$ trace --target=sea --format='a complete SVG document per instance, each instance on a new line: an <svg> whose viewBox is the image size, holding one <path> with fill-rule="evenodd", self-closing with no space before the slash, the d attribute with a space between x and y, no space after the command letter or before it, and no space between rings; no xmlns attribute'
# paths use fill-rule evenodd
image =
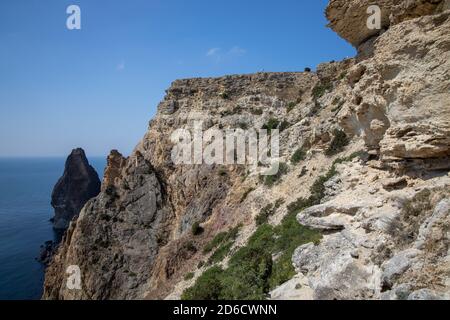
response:
<svg viewBox="0 0 450 320"><path fill-rule="evenodd" d="M65 158L0 158L0 300L34 300L41 299L45 267L36 260L40 252L40 247L48 240L57 240L58 236L53 230L50 220L53 215L53 209L50 204L52 191L54 186L64 170ZM89 158L90 164L95 168L101 180L106 162L106 158Z"/></svg>

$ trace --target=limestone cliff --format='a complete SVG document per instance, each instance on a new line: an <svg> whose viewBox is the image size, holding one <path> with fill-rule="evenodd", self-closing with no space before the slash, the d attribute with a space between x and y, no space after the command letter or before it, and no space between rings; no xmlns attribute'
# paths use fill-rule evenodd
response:
<svg viewBox="0 0 450 320"><path fill-rule="evenodd" d="M450 285L449 266L450 105L449 86L450 13L447 1L382 1L383 31L378 33L366 32L361 24L369 1L357 0L349 1L331 0L327 11L330 27L360 49L357 58L319 65L316 73L263 73L207 79L177 80L169 88L147 133L127 159L115 150L110 154L100 195L86 204L77 221L72 222L60 248L46 274L44 299L156 299L184 297L302 299L402 299L447 298ZM221 129L279 127L282 169L276 177L266 178L256 175L245 165L173 165L171 133L180 128L190 129L197 120L202 120L203 129ZM253 268L257 295L243 295L226 284L247 271L236 267L236 259L243 259L246 268ZM77 264L81 270L82 290L66 289L66 267ZM203 293L196 290L206 272L208 276L219 280L213 292ZM259 251L267 253L256 260L248 262Z"/></svg>

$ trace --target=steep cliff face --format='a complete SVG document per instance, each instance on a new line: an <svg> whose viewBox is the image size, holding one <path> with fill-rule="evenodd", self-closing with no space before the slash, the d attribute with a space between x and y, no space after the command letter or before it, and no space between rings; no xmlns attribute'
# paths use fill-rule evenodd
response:
<svg viewBox="0 0 450 320"><path fill-rule="evenodd" d="M202 297L197 289L209 266L218 265L223 269L213 271L222 288L214 288L212 297L243 298L225 284L249 270L236 268L236 259L246 259L245 268L265 266L264 273L257 269L259 287L253 290L273 299L443 298L449 290L449 231L450 107L449 86L450 12L445 1L382 1L384 33L364 33L362 23L368 1L345 1L333 0L326 11L331 27L347 40L360 48L358 58L319 65L316 73L264 73L208 79L176 80L169 89L149 127L149 131L127 159L114 150L110 155L100 195L84 207L77 221L72 223L59 250L46 274L44 299L180 298L184 290L184 297ZM280 129L280 160L283 164L280 174L271 179L254 175L250 167L242 165L175 165L170 158L173 147L170 136L178 128L192 129L201 119L203 131L211 128L222 129L276 127ZM71 265L79 265L81 272L82 290L67 290L65 269ZM246 253L256 249L268 253L255 263Z"/></svg>
<svg viewBox="0 0 450 320"><path fill-rule="evenodd" d="M370 161L339 164L334 178L329 181L327 187L334 195L319 205L311 207L298 214L298 222L327 232L319 245L306 244L295 251L293 261L299 274L307 278L304 290L313 299L353 299L357 298L408 299L449 299L449 242L450 210L449 206L450 132L450 28L448 1L383 1L382 8L386 29L377 37L364 42L368 37L362 26L363 9L370 3L361 1L332 1L327 11L333 29L360 49L358 62L348 70L344 80L329 94L342 100L342 108L338 114L340 124L350 137L362 136ZM274 292L280 297L289 292L288 284ZM342 19L343 15L355 23Z"/></svg>
<svg viewBox="0 0 450 320"><path fill-rule="evenodd" d="M53 219L53 224L55 229L63 230L67 229L71 220L79 214L81 210L88 200L98 195L100 191L101 182L94 168L90 166L86 157L84 150L80 149L74 149L68 157L66 161L63 175L58 181L53 190L51 203L55 211L55 215Z"/></svg>
<svg viewBox="0 0 450 320"><path fill-rule="evenodd" d="M295 101L308 96L318 77L311 73L264 73L254 75L232 76L215 79L199 79L181 80L174 82L158 109L158 115L151 122L149 131L129 158L125 159L115 150L109 156L101 193L84 207L77 221L72 224L57 255L47 271L44 298L84 298L89 299L142 298L147 295L163 299L170 291L172 286L201 258L200 248L218 232L251 217L243 214L243 208L238 208L238 201L246 189L239 185L247 170L242 166L209 166L205 165L175 166L171 160L172 145L170 134L177 128L192 128L192 122L202 120L204 130L211 128L236 128L240 125L262 127L269 118L285 114L288 101ZM65 269L71 265L79 265L83 276L83 290L75 291L65 288ZM193 239L191 228L195 222L202 223L205 232ZM298 135L290 135L289 140L292 145L297 143ZM292 118L299 117L293 113Z"/></svg>
<svg viewBox="0 0 450 320"><path fill-rule="evenodd" d="M448 12L414 19L394 25L373 42L370 56L349 70L346 84L335 89L335 94L341 95L344 100L343 110L340 114L341 124L349 135L362 135L369 149L379 154L382 161L392 167L418 166L422 165L444 170L449 168L450 124L450 111L448 104L450 97L450 63L448 22Z"/></svg>
<svg viewBox="0 0 450 320"><path fill-rule="evenodd" d="M104 189L99 196L88 202L81 212L78 220L70 225L57 254L47 271L44 295L48 298L81 299L101 299L132 298L143 297L143 285L148 280L151 263L158 251L159 247L168 241L167 226L173 216L164 206L165 201L162 184L150 163L137 151L130 160L115 161L110 160L121 156L114 151L109 159L109 166L104 179ZM82 272L83 290L67 290L64 279L66 268L71 265L78 265ZM109 183L111 177L107 174L120 169L121 175L115 178L113 183ZM122 162L123 166L112 168Z"/></svg>

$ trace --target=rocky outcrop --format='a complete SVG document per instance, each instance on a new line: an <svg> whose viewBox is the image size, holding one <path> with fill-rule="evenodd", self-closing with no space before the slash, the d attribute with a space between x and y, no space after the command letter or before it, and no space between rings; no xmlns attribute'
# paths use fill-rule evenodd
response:
<svg viewBox="0 0 450 320"><path fill-rule="evenodd" d="M71 220L79 214L81 210L88 200L98 195L100 191L100 181L98 175L93 167L89 165L84 150L80 149L74 149L68 157L66 161L63 176L59 179L54 188L52 194L52 199L51 203L55 211L55 215L53 219L53 225L55 229L62 230L67 229Z"/></svg>
<svg viewBox="0 0 450 320"><path fill-rule="evenodd" d="M341 125L349 135L362 135L368 148L380 156L385 165L395 169L419 166L444 170L449 168L450 136L450 85L448 80L450 76L450 47L448 30L450 26L449 11L438 15L421 17L398 24L392 27L376 40L372 56L352 67L347 74L347 83L336 89L335 93L341 95L345 102L339 116Z"/></svg>
<svg viewBox="0 0 450 320"><path fill-rule="evenodd" d="M371 32L364 27L367 17L365 10L371 3L364 1L331 1L327 11L331 27L360 50L358 61L348 69L343 82L335 88L332 94L341 97L342 108L339 112L340 124L349 136L362 136L369 153L374 160L349 164L338 169L340 173L326 187L331 195L323 204L306 209L297 216L301 224L325 231L325 236L319 245L308 244L296 249L293 261L299 273L308 278L313 299L449 299L449 242L448 238L449 212L447 207L450 163L450 126L449 47L450 14L445 1L381 1L384 31L380 34ZM364 41L376 35L368 47ZM436 221L435 228L430 228L430 221Z"/></svg>
<svg viewBox="0 0 450 320"><path fill-rule="evenodd" d="M273 299L448 299L449 286L449 222L450 148L449 49L450 11L446 10L447 1L381 1L384 31L375 33L365 31L367 0L344 1L332 0L327 10L332 28L359 49L358 58L318 65L317 73L263 73L215 78L176 80L169 89L146 133L128 159L115 150L110 154L100 194L86 204L77 220L72 222L46 274L44 293L45 299L176 299L207 270L212 252L203 249L218 233L241 226L220 265L227 269L229 256L245 245L259 227L255 221L266 207L272 208L267 224L279 226L285 216L296 217L299 223L322 233L322 240L305 244L296 249L292 259L297 275L269 292ZM270 122L280 129L280 160L285 166L276 183L267 183L247 165L175 165L171 158L173 143L169 137L177 129L190 130L199 123L202 129L262 128ZM66 286L66 269L74 264L81 268L82 290L69 290ZM271 261L276 264L282 253L274 252Z"/></svg>
<svg viewBox="0 0 450 320"><path fill-rule="evenodd" d="M342 164L338 169L338 193L331 200L303 211L298 216L299 223L324 231L325 235L320 244L306 244L297 249L293 257L294 264L298 272L308 279L308 283L313 292L311 299L404 299L415 296L415 292L424 288L430 289L434 297L442 299L448 298L448 269L449 241L447 231L450 224L450 214L448 203L450 196L448 189L450 179L449 175L432 181L414 180L414 188L407 187L386 190L382 187L389 178L390 173L366 167L363 161Z"/></svg>
<svg viewBox="0 0 450 320"><path fill-rule="evenodd" d="M369 0L356 0L352 1L342 0L331 0L326 10L326 16L329 21L329 27L339 34L343 38L356 47L361 45L372 37L380 35L390 27L399 23L422 16L436 14L444 11L450 8L448 1L444 0L380 0L375 3ZM381 29L368 29L367 22L369 17L373 12L368 12L368 8L373 5L377 5L381 10Z"/></svg>
<svg viewBox="0 0 450 320"><path fill-rule="evenodd" d="M58 252L47 271L44 287L44 297L51 299L100 299L133 298L142 297L151 271L151 266L159 247L168 241L168 233L167 226L173 217L171 213L164 206L165 202L162 185L158 178L154 168L139 153L135 153L121 170L120 175L115 177L115 185L110 185L94 199L90 200L82 210L78 219L72 223L65 236ZM78 265L82 271L83 283L83 290L69 290L65 285L65 269L71 265Z"/></svg>
<svg viewBox="0 0 450 320"><path fill-rule="evenodd" d="M116 185L117 179L120 179L121 171L126 164L126 160L121 153L116 150L112 150L107 158L107 165L104 174L102 186L102 191L106 191L107 189Z"/></svg>

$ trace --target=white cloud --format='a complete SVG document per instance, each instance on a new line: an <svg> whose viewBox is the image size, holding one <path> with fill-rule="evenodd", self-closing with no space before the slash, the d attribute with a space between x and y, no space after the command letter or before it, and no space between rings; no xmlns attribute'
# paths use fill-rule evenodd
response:
<svg viewBox="0 0 450 320"><path fill-rule="evenodd" d="M229 55L234 56L241 56L245 55L247 51L244 49L239 47L239 46L235 46L229 50L228 53Z"/></svg>
<svg viewBox="0 0 450 320"><path fill-rule="evenodd" d="M216 48L212 48L207 51L206 56L213 59L217 63L222 61L223 60L227 60L245 55L248 51L238 46L235 46L230 49L225 51L220 48L214 47Z"/></svg>
<svg viewBox="0 0 450 320"><path fill-rule="evenodd" d="M211 57L209 56L214 56L218 55L221 49L219 48L212 48L208 50L206 54L206 56Z"/></svg>

